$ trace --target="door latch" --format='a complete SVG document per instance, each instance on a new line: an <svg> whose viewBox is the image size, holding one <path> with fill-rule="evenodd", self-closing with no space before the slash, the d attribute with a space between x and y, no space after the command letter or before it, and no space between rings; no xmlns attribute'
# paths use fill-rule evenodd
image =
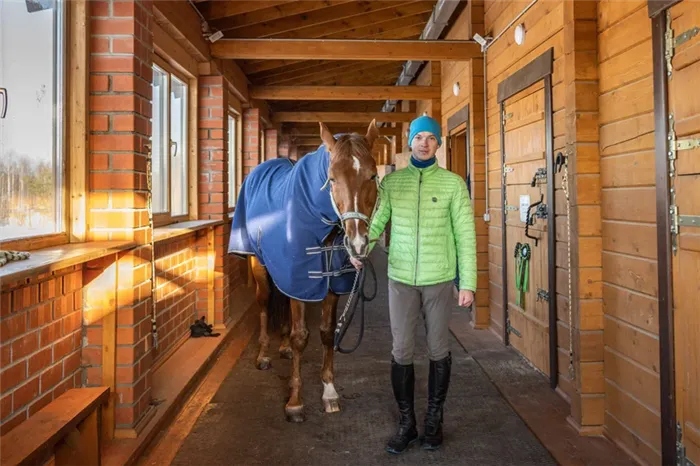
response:
<svg viewBox="0 0 700 466"><path fill-rule="evenodd" d="M0 94L2 97L2 107L0 107L0 119L4 119L6 116L8 105L8 96L7 89L5 88L0 88Z"/></svg>
<svg viewBox="0 0 700 466"><path fill-rule="evenodd" d="M545 290L541 289L537 289L537 296L536 301L544 301L549 302L550 296L549 298L549 293Z"/></svg>

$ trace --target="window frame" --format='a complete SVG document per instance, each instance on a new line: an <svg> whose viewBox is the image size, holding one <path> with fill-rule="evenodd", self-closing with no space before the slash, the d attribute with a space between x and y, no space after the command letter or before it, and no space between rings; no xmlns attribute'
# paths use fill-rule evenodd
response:
<svg viewBox="0 0 700 466"><path fill-rule="evenodd" d="M88 134L89 50L88 23L89 25L89 5L87 1L78 1L59 0L62 9L56 24L61 32L54 49L54 61L59 56L63 57L61 72L56 81L55 92L61 96L56 101L56 105L60 110L53 115L60 118L58 127L54 128L55 150L60 152L60 161L54 168L54 174L58 182L55 187L60 202L56 219L60 223L59 232L18 237L0 241L0 249L30 251L72 243L86 242L87 226L87 170L88 148L85 142Z"/></svg>
<svg viewBox="0 0 700 466"><path fill-rule="evenodd" d="M196 163L193 171L193 144L195 155L197 141L192 129L193 117L193 104L197 99L193 97L193 87L196 87L196 80L175 66L168 60L154 52L152 63L168 73L168 81L167 97L168 101L167 116L168 140L171 140L171 107L170 103L171 93L171 76L174 76L182 82L187 85L187 101L185 107L187 111L187 127L185 131L187 138L187 144L186 153L183 149L182 154L187 156L187 174L186 178L187 184L186 189L188 193L187 211L185 214L173 216L171 199L172 193L172 165L168 163L168 182L167 197L168 211L161 213L153 213L153 224L154 228L195 219L197 215L196 202L196 189L193 189L193 176L196 176ZM168 157L170 157L170 147L168 147ZM151 134L151 142L153 139L153 134ZM154 123L151 128L156 128Z"/></svg>
<svg viewBox="0 0 700 466"><path fill-rule="evenodd" d="M228 147L228 151L227 155L229 164L227 168L228 174L228 211L232 213L235 209L235 205L238 197L240 173L242 166L240 157L242 137L241 139L242 123L241 125L242 115L231 106L227 113L227 125L229 124L229 118L232 118L235 130L233 143L235 144L232 150L231 146L231 142L230 130L228 126L227 129L229 129L227 141ZM233 160L234 176L231 176L231 164Z"/></svg>

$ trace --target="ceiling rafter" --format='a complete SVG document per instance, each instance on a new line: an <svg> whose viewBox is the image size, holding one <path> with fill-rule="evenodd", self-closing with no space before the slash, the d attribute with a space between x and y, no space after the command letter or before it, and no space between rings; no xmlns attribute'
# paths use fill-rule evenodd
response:
<svg viewBox="0 0 700 466"><path fill-rule="evenodd" d="M376 1L357 1L315 10L305 14L300 14L227 31L225 37L232 38L268 37L299 29L308 26L316 27L325 23L337 21L374 11L393 8L405 3L404 1L380 0Z"/></svg>
<svg viewBox="0 0 700 466"><path fill-rule="evenodd" d="M338 72L338 70L331 72L298 79L285 81L282 85L343 85L343 83L364 84L370 81L374 82L383 80L388 73L394 76L401 71L401 63L379 63L371 62L370 64L355 68L349 68Z"/></svg>
<svg viewBox="0 0 700 466"><path fill-rule="evenodd" d="M390 86L385 86L254 86L250 88L251 99L268 100L384 100L390 99L395 100L419 100L440 99L442 89L438 86Z"/></svg>
<svg viewBox="0 0 700 466"><path fill-rule="evenodd" d="M430 17L430 12L428 11L383 21L374 22L361 27L336 32L323 36L324 39L341 39L366 38L398 29L408 26L419 24L423 27Z"/></svg>
<svg viewBox="0 0 700 466"><path fill-rule="evenodd" d="M307 1L297 1L274 6L267 8L233 16L218 19L212 22L212 26L224 32L238 28L257 24L296 15L307 13L332 6L336 6L345 3L349 3L354 0L329 0Z"/></svg>
<svg viewBox="0 0 700 466"><path fill-rule="evenodd" d="M254 81L253 85L265 85L280 84L284 83L285 85L302 84L306 81L319 78L336 76L340 74L346 74L362 70L369 69L392 64L392 62L381 61L383 62L333 62L308 68L305 73L292 72L274 76L264 79Z"/></svg>
<svg viewBox="0 0 700 466"><path fill-rule="evenodd" d="M254 11L268 8L289 3L294 3L294 0L282 0L270 1L266 0L244 1L231 1L211 0L213 1L199 2L198 8L204 17L209 21L220 18L248 13Z"/></svg>

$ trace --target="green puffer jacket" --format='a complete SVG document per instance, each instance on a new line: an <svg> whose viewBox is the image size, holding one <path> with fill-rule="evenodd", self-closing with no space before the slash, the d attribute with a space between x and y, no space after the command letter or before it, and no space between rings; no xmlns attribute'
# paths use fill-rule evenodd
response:
<svg viewBox="0 0 700 466"><path fill-rule="evenodd" d="M380 187L379 204L370 228L370 240L377 239L390 219L392 223L389 256L389 279L414 286L425 286L453 280L459 270L459 289L476 291L477 274L476 259L476 239L473 212L465 182L460 176L441 168L436 163L429 167L420 169L411 164L406 168L390 174L383 179Z"/></svg>

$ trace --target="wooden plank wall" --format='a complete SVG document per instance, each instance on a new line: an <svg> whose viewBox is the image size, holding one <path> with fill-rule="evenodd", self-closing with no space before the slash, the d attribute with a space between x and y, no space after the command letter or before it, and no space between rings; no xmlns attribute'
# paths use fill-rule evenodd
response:
<svg viewBox="0 0 700 466"><path fill-rule="evenodd" d="M525 42L519 46L514 42L512 27L490 46L487 55L487 111L489 203L491 218L488 229L489 291L490 326L496 335L502 337L503 316L502 289L502 239L501 183L502 177L500 143L500 120L497 93L498 84L550 48L554 49L554 71L552 76L554 148L555 153L564 149L565 137L564 35L564 0L539 1L518 21L525 24L527 33ZM528 5L528 1L509 1L486 0L485 5L485 33L494 36L500 32ZM566 281L559 283L557 292L563 294L567 292ZM558 214L557 225L562 224ZM558 240L567 238L558 236Z"/></svg>
<svg viewBox="0 0 700 466"><path fill-rule="evenodd" d="M651 22L647 15L646 1L641 0L629 1L603 0L599 3L598 23L599 57L599 107L602 202L604 335L605 345L605 391L606 397L605 428L607 435L648 464L661 464L660 450L659 363L655 205L654 133Z"/></svg>

